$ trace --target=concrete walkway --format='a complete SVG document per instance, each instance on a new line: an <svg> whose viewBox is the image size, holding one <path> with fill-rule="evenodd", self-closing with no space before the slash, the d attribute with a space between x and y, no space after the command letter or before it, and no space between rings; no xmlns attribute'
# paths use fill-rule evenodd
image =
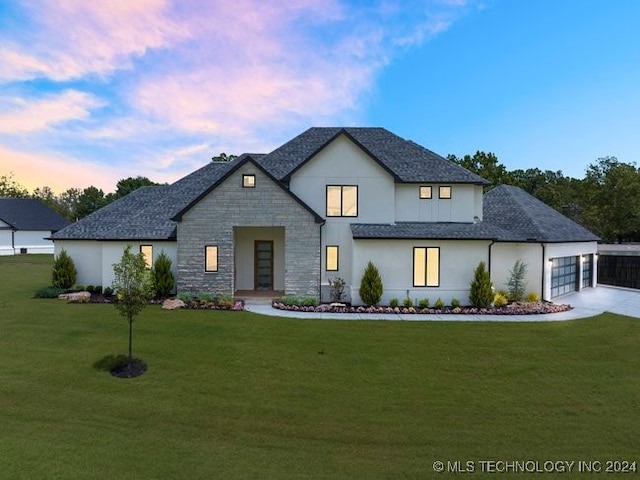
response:
<svg viewBox="0 0 640 480"><path fill-rule="evenodd" d="M571 293L556 299L554 303L563 304L568 304L575 307L569 311L549 314L533 315L465 315L447 314L443 315L431 314L426 315L418 314L352 314L295 312L275 309L271 307L270 302L260 301L256 302L248 301L245 306L245 310L263 315L303 319L364 320L416 321L483 321L506 322L531 322L572 320L595 316L606 311L619 314L640 318L640 291L611 287L599 286L595 288L590 288L577 293Z"/></svg>

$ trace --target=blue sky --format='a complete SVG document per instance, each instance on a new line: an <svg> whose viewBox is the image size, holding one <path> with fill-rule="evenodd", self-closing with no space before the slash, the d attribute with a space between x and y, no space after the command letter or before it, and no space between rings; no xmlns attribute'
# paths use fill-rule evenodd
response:
<svg viewBox="0 0 640 480"><path fill-rule="evenodd" d="M625 162L637 162L640 149L640 31L640 2L633 0L448 0L398 1L294 0L289 2L169 0L110 0L91 2L72 0L0 0L0 175L13 173L15 180L31 189L47 185L59 193L67 188L94 185L109 193L119 179L142 174L157 182L172 182L202 165L219 153L267 152L311 126L381 126L441 154L469 155L478 150L491 151L509 168L562 170L565 175L583 177L587 165L609 154Z"/></svg>

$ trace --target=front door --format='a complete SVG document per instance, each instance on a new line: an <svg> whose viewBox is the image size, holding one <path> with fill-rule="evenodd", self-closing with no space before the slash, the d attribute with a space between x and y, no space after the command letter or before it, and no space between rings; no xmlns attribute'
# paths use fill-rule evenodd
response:
<svg viewBox="0 0 640 480"><path fill-rule="evenodd" d="M254 290L273 290L273 241L268 241L256 240L254 244Z"/></svg>

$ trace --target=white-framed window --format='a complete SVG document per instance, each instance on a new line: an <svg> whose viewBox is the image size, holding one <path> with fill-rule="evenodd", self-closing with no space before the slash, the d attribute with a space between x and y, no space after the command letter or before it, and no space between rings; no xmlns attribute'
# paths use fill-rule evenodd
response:
<svg viewBox="0 0 640 480"><path fill-rule="evenodd" d="M256 178L254 174L243 174L242 179L242 187L245 188L255 188L256 182Z"/></svg>
<svg viewBox="0 0 640 480"><path fill-rule="evenodd" d="M328 185L326 191L326 215L329 217L357 217L358 213L358 186L354 185Z"/></svg>
<svg viewBox="0 0 640 480"><path fill-rule="evenodd" d="M218 245L206 245L205 248L205 272L218 272Z"/></svg>
<svg viewBox="0 0 640 480"><path fill-rule="evenodd" d="M431 199L432 197L432 187L423 185L419 187L419 198L422 199Z"/></svg>
<svg viewBox="0 0 640 480"><path fill-rule="evenodd" d="M451 199L452 197L452 187L450 186L440 186L439 189L439 198L442 199Z"/></svg>
<svg viewBox="0 0 640 480"><path fill-rule="evenodd" d="M326 248L326 271L339 271L339 247L336 245L327 245Z"/></svg>
<svg viewBox="0 0 640 480"><path fill-rule="evenodd" d="M145 262L148 268L152 268L153 264L153 246L151 245L140 245L140 252L143 256L145 260Z"/></svg>
<svg viewBox="0 0 640 480"><path fill-rule="evenodd" d="M438 287L440 282L440 251L439 247L414 247L413 252L413 283L414 287Z"/></svg>

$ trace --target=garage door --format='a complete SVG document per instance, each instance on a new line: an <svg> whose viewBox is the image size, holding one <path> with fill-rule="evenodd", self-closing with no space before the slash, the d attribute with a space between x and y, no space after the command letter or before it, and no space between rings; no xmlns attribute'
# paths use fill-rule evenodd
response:
<svg viewBox="0 0 640 480"><path fill-rule="evenodd" d="M577 290L578 274L578 257L574 256L569 257L552 258L551 282L551 297L555 297L565 293L572 292Z"/></svg>

